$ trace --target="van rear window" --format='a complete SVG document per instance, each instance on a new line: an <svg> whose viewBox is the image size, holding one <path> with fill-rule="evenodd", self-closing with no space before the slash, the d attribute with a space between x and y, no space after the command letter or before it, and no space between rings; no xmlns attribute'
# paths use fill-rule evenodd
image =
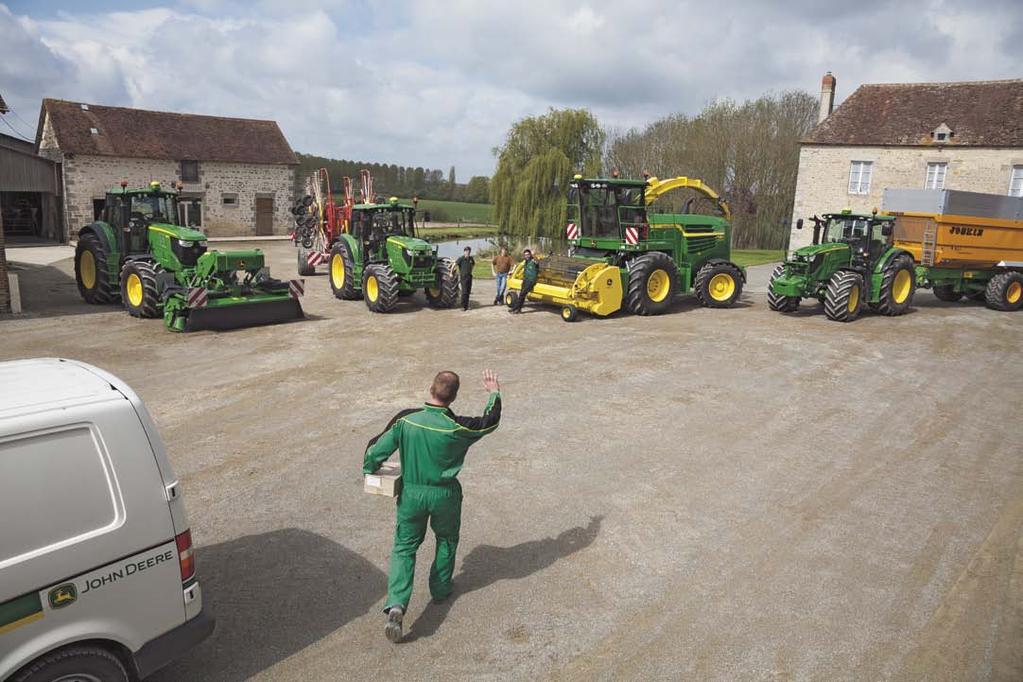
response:
<svg viewBox="0 0 1023 682"><path fill-rule="evenodd" d="M59 431L14 438L0 442L0 528L0 567L14 558L37 552L115 525L119 522L115 479L98 439L90 428L83 426Z"/></svg>

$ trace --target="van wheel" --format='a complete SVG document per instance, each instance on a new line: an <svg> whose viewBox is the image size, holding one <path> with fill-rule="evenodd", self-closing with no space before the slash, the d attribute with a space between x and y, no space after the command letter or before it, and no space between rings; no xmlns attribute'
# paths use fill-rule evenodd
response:
<svg viewBox="0 0 1023 682"><path fill-rule="evenodd" d="M71 646L43 656L24 668L12 678L13 682L54 682L58 680L72 680L86 682L129 682L129 676L120 660L108 651L97 647Z"/></svg>

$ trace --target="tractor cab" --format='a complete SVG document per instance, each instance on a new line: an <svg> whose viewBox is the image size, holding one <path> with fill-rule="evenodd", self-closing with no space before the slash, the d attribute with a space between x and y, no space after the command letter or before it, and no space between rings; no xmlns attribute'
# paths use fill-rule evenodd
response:
<svg viewBox="0 0 1023 682"><path fill-rule="evenodd" d="M415 209L411 206L401 204L397 198L393 198L386 204L366 204L353 206L350 231L363 245L368 252L376 254L384 247L388 238L415 238L415 222L414 215Z"/></svg>
<svg viewBox="0 0 1023 682"><path fill-rule="evenodd" d="M622 242L646 239L649 233L645 195L646 181L613 178L609 179L584 179L578 176L570 183L567 209L568 223L566 236L580 247L611 251L617 251Z"/></svg>
<svg viewBox="0 0 1023 682"><path fill-rule="evenodd" d="M120 253L126 256L152 253L153 246L150 231L154 226L163 226L156 232L166 234L172 231L177 238L169 240L176 256L184 266L193 266L206 247L205 237L200 232L187 228L178 227L179 211L176 191L162 189L160 183L153 181L148 188L128 189L126 181L121 188L109 191L106 196L103 220L113 228L117 238Z"/></svg>
<svg viewBox="0 0 1023 682"><path fill-rule="evenodd" d="M893 218L888 216L854 214L847 210L837 214L826 214L820 219L815 218L815 235L814 244L818 243L818 234L823 230L822 244L848 244L853 264L868 267L879 259L891 245Z"/></svg>

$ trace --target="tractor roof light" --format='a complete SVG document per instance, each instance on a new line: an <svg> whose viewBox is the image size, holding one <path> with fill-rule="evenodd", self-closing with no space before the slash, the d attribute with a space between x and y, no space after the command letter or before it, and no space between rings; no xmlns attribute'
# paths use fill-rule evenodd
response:
<svg viewBox="0 0 1023 682"><path fill-rule="evenodd" d="M126 189L128 185L128 183L127 179L121 179L123 180L119 183L122 189Z"/></svg>
<svg viewBox="0 0 1023 682"><path fill-rule="evenodd" d="M389 198L389 202L392 206L396 206L399 202L399 198L393 196Z"/></svg>
<svg viewBox="0 0 1023 682"><path fill-rule="evenodd" d="M157 191L160 189L160 182L154 180L149 183L150 190Z"/></svg>

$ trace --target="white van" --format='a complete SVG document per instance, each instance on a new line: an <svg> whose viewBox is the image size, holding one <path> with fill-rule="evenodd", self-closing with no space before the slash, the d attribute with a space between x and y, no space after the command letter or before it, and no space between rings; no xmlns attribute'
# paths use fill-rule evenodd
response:
<svg viewBox="0 0 1023 682"><path fill-rule="evenodd" d="M119 379L91 365L59 358L0 362L0 681L49 682L57 680L124 681L144 678L208 636L214 623L203 611L189 527L179 487L154 424L139 397Z"/></svg>

